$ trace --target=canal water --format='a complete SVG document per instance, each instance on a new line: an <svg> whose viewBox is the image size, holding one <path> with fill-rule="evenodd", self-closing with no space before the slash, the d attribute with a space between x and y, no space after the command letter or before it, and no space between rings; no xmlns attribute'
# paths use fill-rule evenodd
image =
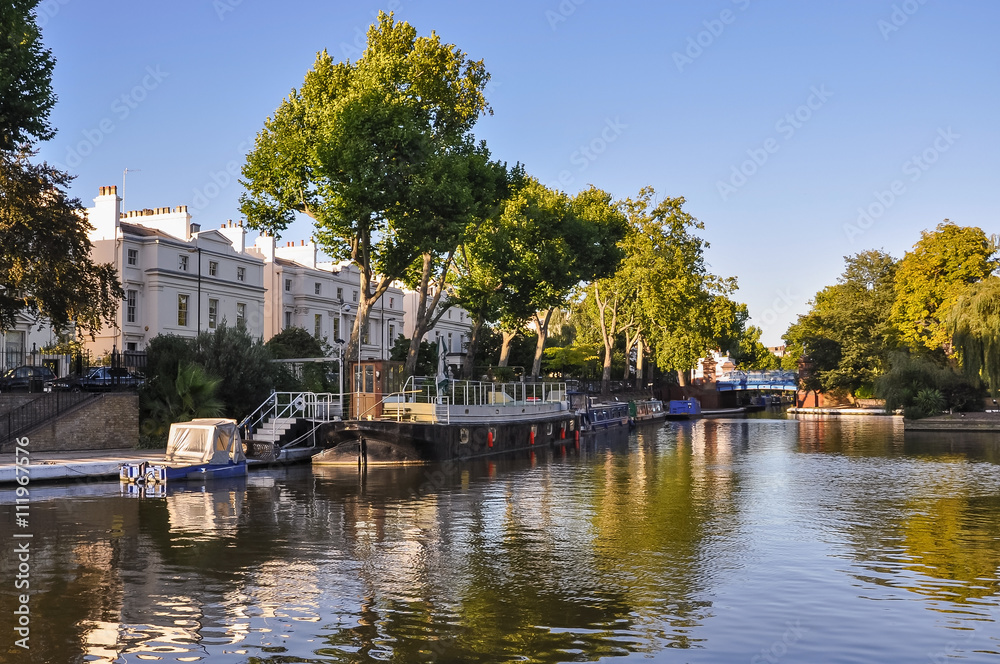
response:
<svg viewBox="0 0 1000 664"><path fill-rule="evenodd" d="M572 662L1000 662L1000 441L992 437L905 434L893 418L836 419L759 419L674 423L516 458L432 467L350 469L302 467L253 473L248 479L141 499L120 496L116 482L30 487L30 651L17 647L18 569L12 490L0 489L0 662Z"/></svg>

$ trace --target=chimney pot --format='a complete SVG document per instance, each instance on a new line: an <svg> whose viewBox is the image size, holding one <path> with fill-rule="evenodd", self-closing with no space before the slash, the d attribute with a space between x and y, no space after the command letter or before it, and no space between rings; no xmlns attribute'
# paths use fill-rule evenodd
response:
<svg viewBox="0 0 1000 664"><path fill-rule="evenodd" d="M117 194L117 189L116 185L113 185L109 187L109 193L115 195Z"/></svg>
<svg viewBox="0 0 1000 664"><path fill-rule="evenodd" d="M299 246L305 246L305 241L303 240L301 240L301 245Z"/></svg>

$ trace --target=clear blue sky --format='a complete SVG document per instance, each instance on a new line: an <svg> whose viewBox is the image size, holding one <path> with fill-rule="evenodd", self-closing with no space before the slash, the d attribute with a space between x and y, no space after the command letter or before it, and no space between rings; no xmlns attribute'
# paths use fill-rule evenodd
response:
<svg viewBox="0 0 1000 664"><path fill-rule="evenodd" d="M52 118L59 132L41 153L78 176L72 191L89 206L100 185L121 184L123 168L137 169L128 176L127 209L187 204L205 229L238 217L240 186L225 168L237 168L255 134L291 88L299 86L319 50L354 59L377 10L392 8L423 35L434 31L485 63L493 78L488 96L496 114L481 121L476 132L500 159L522 162L539 179L574 193L591 183L624 198L651 184L662 196L685 196L688 210L704 223L712 271L739 277L738 299L747 303L768 344L774 344L817 290L836 281L845 255L880 247L898 257L943 218L999 233L1000 65L1000 3L986 0L828 0L824 2L731 0L612 3L589 0L485 3L394 0L390 3L302 0L279 3L244 0L180 0L170 3L81 0L45 0L39 10L44 39L58 60L53 83L59 99ZM307 239L310 226L300 221L283 239Z"/></svg>

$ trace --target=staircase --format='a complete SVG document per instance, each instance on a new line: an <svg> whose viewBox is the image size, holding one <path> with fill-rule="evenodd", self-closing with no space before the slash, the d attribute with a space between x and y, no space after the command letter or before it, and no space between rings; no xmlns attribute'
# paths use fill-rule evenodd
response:
<svg viewBox="0 0 1000 664"><path fill-rule="evenodd" d="M339 396L304 392L300 393L274 393L251 415L240 424L241 435L246 443L248 457L268 460L276 458L280 451L292 447L311 447L315 445L314 434L322 423L339 419L340 409Z"/></svg>
<svg viewBox="0 0 1000 664"><path fill-rule="evenodd" d="M450 418L449 399L446 397L439 397L434 406L435 414L435 422L439 423L448 424L450 423Z"/></svg>

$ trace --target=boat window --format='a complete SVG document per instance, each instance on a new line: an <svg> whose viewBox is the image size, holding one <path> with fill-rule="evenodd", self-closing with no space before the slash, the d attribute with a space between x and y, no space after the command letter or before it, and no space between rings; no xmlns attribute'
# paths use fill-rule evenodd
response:
<svg viewBox="0 0 1000 664"><path fill-rule="evenodd" d="M373 366L367 365L365 368L365 392L370 393L374 392L374 371Z"/></svg>

